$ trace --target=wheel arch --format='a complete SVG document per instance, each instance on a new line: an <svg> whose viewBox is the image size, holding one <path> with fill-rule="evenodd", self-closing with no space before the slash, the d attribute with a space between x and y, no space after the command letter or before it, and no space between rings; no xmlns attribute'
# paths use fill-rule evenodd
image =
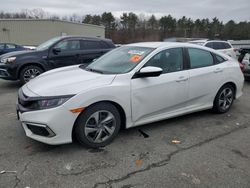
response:
<svg viewBox="0 0 250 188"><path fill-rule="evenodd" d="M226 85L231 85L234 89L234 98L236 98L237 88L237 87L235 83L231 81L227 82L220 87L221 88L225 86ZM218 91L219 91L219 90L218 89Z"/></svg>
<svg viewBox="0 0 250 188"><path fill-rule="evenodd" d="M83 114L85 110L86 110L90 107L99 103L110 103L116 107L119 112L119 113L121 117L121 129L125 129L126 127L126 116L127 118L125 111L121 105L116 102L109 100L104 100L96 102L95 102L91 104L82 112L78 115L74 123L71 135L72 136L72 140L75 140L75 136L74 131L75 131L76 123L81 114Z"/></svg>
<svg viewBox="0 0 250 188"><path fill-rule="evenodd" d="M20 66L17 72L17 78L19 79L21 71L26 67L31 66L36 66L40 68L44 71L46 70L44 66L39 63L33 62L31 63L26 63Z"/></svg>
<svg viewBox="0 0 250 188"><path fill-rule="evenodd" d="M216 97L221 88L225 86L226 85L231 85L233 87L235 92L234 93L234 100L236 98L237 88L236 84L232 81L229 81L225 83L218 88L216 93L214 97L214 101Z"/></svg>

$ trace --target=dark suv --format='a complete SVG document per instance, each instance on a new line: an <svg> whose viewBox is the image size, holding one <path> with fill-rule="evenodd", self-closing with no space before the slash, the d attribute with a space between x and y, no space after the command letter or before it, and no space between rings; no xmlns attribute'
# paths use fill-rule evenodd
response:
<svg viewBox="0 0 250 188"><path fill-rule="evenodd" d="M65 36L53 38L37 47L34 51L17 52L13 52L0 56L0 78L7 80L20 80L22 84L27 82L42 73L49 70L56 68L73 65L80 64L84 64L88 65L90 63L94 60L115 47L112 41L108 39L94 38L89 38L77 36Z"/></svg>

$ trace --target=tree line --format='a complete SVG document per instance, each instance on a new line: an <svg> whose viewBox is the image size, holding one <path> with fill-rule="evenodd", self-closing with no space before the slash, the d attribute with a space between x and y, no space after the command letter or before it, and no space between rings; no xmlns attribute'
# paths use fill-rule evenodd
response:
<svg viewBox="0 0 250 188"><path fill-rule="evenodd" d="M105 12L99 15L93 15L89 14L82 16L76 14L60 17L56 15L52 15L40 9L35 9L31 10L23 10L20 12L14 13L4 12L0 12L0 18L3 19L13 18L32 19L44 19L44 18L65 20L70 21L105 26L107 38L111 38L116 43L122 43L120 44L143 41L161 41L167 38L175 37L194 38L199 38L220 39L227 40L231 39L235 40L250 39L250 22L245 21L237 22L231 20L226 23L224 23L216 17L212 19L198 19L194 20L184 16L178 20L170 15L159 17L158 19L155 15L147 16L140 14L138 15L132 12L128 13L124 13L118 18L114 16L111 12Z"/></svg>

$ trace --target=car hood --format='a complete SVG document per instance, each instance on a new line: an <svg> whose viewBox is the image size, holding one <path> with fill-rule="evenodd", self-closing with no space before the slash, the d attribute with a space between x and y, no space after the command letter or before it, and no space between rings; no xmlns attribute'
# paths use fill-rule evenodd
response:
<svg viewBox="0 0 250 188"><path fill-rule="evenodd" d="M78 66L72 66L64 68L55 69L51 71L45 73L32 80L25 85L28 89L39 96L51 96L68 95L77 94L83 91L86 91L92 88L102 87L105 85L111 84L116 75L107 75L86 71L81 68L77 65Z"/></svg>

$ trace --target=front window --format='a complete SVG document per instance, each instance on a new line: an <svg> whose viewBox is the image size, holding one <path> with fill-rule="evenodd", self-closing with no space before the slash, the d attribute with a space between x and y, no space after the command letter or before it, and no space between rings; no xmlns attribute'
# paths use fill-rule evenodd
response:
<svg viewBox="0 0 250 188"><path fill-rule="evenodd" d="M119 74L126 73L130 71L134 68L149 54L155 49L153 48L140 47L132 46L124 46L111 51L100 58L88 66L87 65L86 70L103 73L104 74Z"/></svg>
<svg viewBox="0 0 250 188"><path fill-rule="evenodd" d="M157 54L148 61L144 67L148 66L152 66L161 68L163 71L163 73L168 73L172 72L181 71L183 68L183 55L182 48L174 48L170 49L164 50Z"/></svg>
<svg viewBox="0 0 250 188"><path fill-rule="evenodd" d="M53 38L43 43L36 48L36 50L40 51L45 50L46 50L52 46L52 45L61 39L61 37L57 37Z"/></svg>
<svg viewBox="0 0 250 188"><path fill-rule="evenodd" d="M80 48L80 40L65 40L60 42L54 47L56 48L60 48L61 51L71 51L80 50L81 46Z"/></svg>

